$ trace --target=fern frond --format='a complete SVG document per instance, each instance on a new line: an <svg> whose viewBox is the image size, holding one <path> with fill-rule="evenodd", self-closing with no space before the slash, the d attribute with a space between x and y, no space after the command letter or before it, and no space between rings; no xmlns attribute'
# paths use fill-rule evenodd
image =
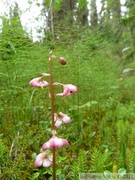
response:
<svg viewBox="0 0 135 180"><path fill-rule="evenodd" d="M4 152L4 145L1 139L0 140L0 165L1 167L2 163Z"/></svg>
<svg viewBox="0 0 135 180"><path fill-rule="evenodd" d="M118 161L119 167L121 167L126 168L127 164L126 161L127 151L129 136L128 137L130 130L130 126L128 121L119 120L117 123L117 139L119 143L119 163Z"/></svg>
<svg viewBox="0 0 135 180"><path fill-rule="evenodd" d="M78 171L79 173L78 167L78 163L76 162L75 161L71 167L72 170L71 175L71 180L78 180L79 179L79 175Z"/></svg>
<svg viewBox="0 0 135 180"><path fill-rule="evenodd" d="M79 173L83 173L87 172L86 157L87 152L83 151L85 150L80 150L78 155L78 159L76 159L76 162L75 160L72 166L71 165L72 173L71 174L72 180L78 180L79 178Z"/></svg>
<svg viewBox="0 0 135 180"><path fill-rule="evenodd" d="M111 155L111 151L110 153L108 149L107 148L104 152L99 149L95 148L94 149L92 152L91 157L91 171L95 173L101 173L105 170L109 168L111 165L110 157Z"/></svg>
<svg viewBox="0 0 135 180"><path fill-rule="evenodd" d="M86 152L84 150L80 150L82 151L79 151L78 160L78 167L79 173L82 173L86 172L87 167L86 164Z"/></svg>
<svg viewBox="0 0 135 180"><path fill-rule="evenodd" d="M127 158L127 168L128 172L133 173L135 173L135 149L134 148L132 149L128 149L127 156L126 160Z"/></svg>

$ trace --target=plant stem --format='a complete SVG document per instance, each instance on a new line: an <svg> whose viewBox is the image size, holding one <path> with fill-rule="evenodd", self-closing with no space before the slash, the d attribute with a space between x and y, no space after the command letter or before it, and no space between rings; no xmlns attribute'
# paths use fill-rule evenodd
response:
<svg viewBox="0 0 135 180"><path fill-rule="evenodd" d="M56 180L56 165L55 161L56 161L55 148L53 148L53 180Z"/></svg>
<svg viewBox="0 0 135 180"><path fill-rule="evenodd" d="M52 57L49 58L50 64L50 89L51 103L51 110L52 124L52 133L54 133L54 88L53 84L52 69ZM56 162L55 157L56 159L55 152L55 148L53 148L53 180L56 180L56 163L55 160Z"/></svg>

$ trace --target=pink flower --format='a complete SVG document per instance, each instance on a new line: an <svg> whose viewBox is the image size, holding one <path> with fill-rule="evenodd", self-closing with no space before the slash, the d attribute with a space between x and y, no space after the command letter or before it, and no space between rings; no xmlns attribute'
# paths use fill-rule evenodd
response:
<svg viewBox="0 0 135 180"><path fill-rule="evenodd" d="M40 167L41 166L48 167L52 165L52 155L50 154L45 153L47 152L43 152L39 154L36 158L34 163L35 167Z"/></svg>
<svg viewBox="0 0 135 180"><path fill-rule="evenodd" d="M55 95L58 96L68 96L72 94L73 93L77 93L78 92L78 88L75 86L71 84L65 84L67 85L59 83L55 82L57 83L54 83L54 85L58 85L63 86L64 89L62 93L59 93Z"/></svg>
<svg viewBox="0 0 135 180"><path fill-rule="evenodd" d="M65 114L61 112L59 112L59 113L54 115L55 125L55 127L59 128L62 124L62 123L69 124L71 123L71 121L70 117Z"/></svg>
<svg viewBox="0 0 135 180"><path fill-rule="evenodd" d="M44 77L49 76L51 75L46 73L45 73L44 72L42 77L38 77L33 79L29 82L30 85L36 88L40 87L44 87L49 85L48 82L44 81Z"/></svg>
<svg viewBox="0 0 135 180"><path fill-rule="evenodd" d="M42 77L40 77L32 79L29 83L30 85L36 88L40 87L44 87L49 85L48 82L47 82L42 79L40 78Z"/></svg>
<svg viewBox="0 0 135 180"><path fill-rule="evenodd" d="M66 139L58 138L57 136L53 135L51 139L42 145L42 149L45 150L49 149L48 150L55 148L56 148L60 149L63 145L67 145L68 147L69 144L67 140Z"/></svg>

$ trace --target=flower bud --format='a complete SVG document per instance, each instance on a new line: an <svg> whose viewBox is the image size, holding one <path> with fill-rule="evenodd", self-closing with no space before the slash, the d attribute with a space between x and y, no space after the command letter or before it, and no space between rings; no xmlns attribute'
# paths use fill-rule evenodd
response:
<svg viewBox="0 0 135 180"><path fill-rule="evenodd" d="M66 59L62 57L59 57L59 61L62 65L66 65Z"/></svg>

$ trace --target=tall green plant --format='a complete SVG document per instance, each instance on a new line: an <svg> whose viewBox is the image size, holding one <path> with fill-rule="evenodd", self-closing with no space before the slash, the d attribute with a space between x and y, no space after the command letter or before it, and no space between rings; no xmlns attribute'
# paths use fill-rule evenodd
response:
<svg viewBox="0 0 135 180"><path fill-rule="evenodd" d="M90 171L94 173L98 173L96 172L101 173L105 171L103 170L109 169L112 164L110 160L111 155L111 151L110 153L109 149L106 149L102 151L103 150L98 149L95 147L94 147L91 153L91 158Z"/></svg>
<svg viewBox="0 0 135 180"><path fill-rule="evenodd" d="M130 130L129 122L127 120L123 121L124 120L119 120L117 124L117 137L119 144L119 166L125 168L126 168L127 164L126 166L126 161L127 151L129 136L128 138L129 128Z"/></svg>

